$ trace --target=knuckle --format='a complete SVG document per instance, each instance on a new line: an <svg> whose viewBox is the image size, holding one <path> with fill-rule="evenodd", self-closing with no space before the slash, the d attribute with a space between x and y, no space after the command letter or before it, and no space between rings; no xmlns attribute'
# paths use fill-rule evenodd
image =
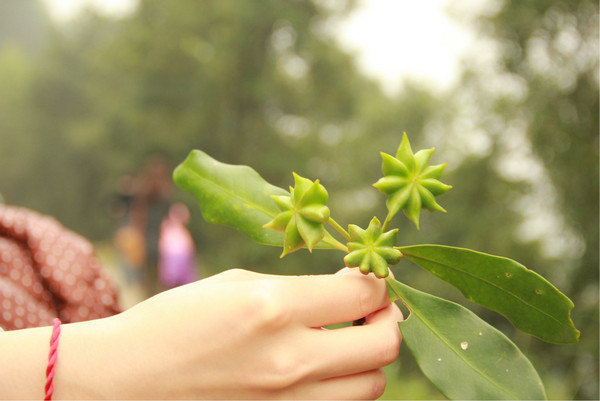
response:
<svg viewBox="0 0 600 401"><path fill-rule="evenodd" d="M358 305L358 309L362 317L369 315L368 314L372 312L373 302L372 298L368 292L361 291L358 295L357 300Z"/></svg>
<svg viewBox="0 0 600 401"><path fill-rule="evenodd" d="M233 280L238 280L245 279L251 276L251 272L244 270L240 268L232 268L220 274L224 275L227 278Z"/></svg>
<svg viewBox="0 0 600 401"><path fill-rule="evenodd" d="M240 268L233 268L228 270L224 273L232 277L240 277L246 274L247 272Z"/></svg>
<svg viewBox="0 0 600 401"><path fill-rule="evenodd" d="M274 328L286 326L292 318L292 314L290 308L288 308L284 298L282 288L272 281L265 280L257 286L251 297L251 302L257 324L262 327Z"/></svg>
<svg viewBox="0 0 600 401"><path fill-rule="evenodd" d="M375 280L365 275L347 274L342 276L344 280L348 281L348 287L354 288L353 295L354 306L363 318L381 307L380 305L383 296L387 296L385 291L380 291L379 285L381 285L380 280L374 281Z"/></svg>
<svg viewBox="0 0 600 401"><path fill-rule="evenodd" d="M385 366L390 364L394 362L397 358L399 353L401 338L398 330L394 330L382 341L381 346L379 353L380 361L382 365L380 366Z"/></svg>
<svg viewBox="0 0 600 401"><path fill-rule="evenodd" d="M266 360L264 374L261 381L261 386L265 389L272 391L282 390L290 387L302 380L303 376L302 371L302 364L298 358L290 352L286 351L274 353Z"/></svg>
<svg viewBox="0 0 600 401"><path fill-rule="evenodd" d="M382 369L378 369L373 372L370 382L368 398L371 399L376 399L382 396L385 390L387 380L384 372Z"/></svg>

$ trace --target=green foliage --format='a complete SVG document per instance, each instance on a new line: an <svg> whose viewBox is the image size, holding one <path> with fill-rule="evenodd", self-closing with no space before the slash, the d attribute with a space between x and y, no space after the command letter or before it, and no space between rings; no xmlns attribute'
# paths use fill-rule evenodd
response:
<svg viewBox="0 0 600 401"><path fill-rule="evenodd" d="M498 399L506 399L510 400L525 399L538 400L547 398L540 378L530 362L508 338L467 309L459 305L416 290L391 278L387 278L386 282L391 300L400 299L410 309L411 313L407 320L399 323L404 339L424 373L448 399L471 399L475 400Z"/></svg>
<svg viewBox="0 0 600 401"><path fill-rule="evenodd" d="M579 334L570 319L571 301L540 276L512 260L464 249L433 245L395 247L398 229L385 232L379 220L374 216L366 230L351 224L347 233L330 216L330 211L325 205L329 198L328 193L318 180L312 181L294 174L295 185L287 195L273 195L274 187L267 183L252 169L219 163L199 151L194 151L175 171L176 183L196 196L207 221L233 226L264 243L262 230L271 229L284 233L282 257L307 245L310 250L321 241L345 252L344 261L348 267L357 267L364 274L374 273L379 278L387 277L388 291L391 302L400 298L410 311L410 316L400 327L409 346L423 372L442 393L453 399L546 399L545 392L539 376L527 358L501 333L461 306L415 290L389 277L389 265L398 263L403 255L457 287L471 300L504 314L517 327L546 341L565 343L578 341ZM417 152L414 156L405 133L395 160L385 159L383 173L416 173L410 179L413 193L423 181L430 179L427 175L430 169L438 187L443 185L438 180L445 165L426 167L433 150ZM345 248L325 230L324 222L330 222L349 242ZM270 222L261 226L260 221L248 213L258 210L272 217ZM419 209L406 215L418 225L421 204L419 200ZM268 194L274 200L270 208L264 207ZM387 224L398 209L391 208L388 213ZM276 204L280 212L272 209ZM215 209L220 217L215 219Z"/></svg>
<svg viewBox="0 0 600 401"><path fill-rule="evenodd" d="M529 343L530 352L544 356L539 362L550 366L545 383L553 382L560 390L553 398L580 399L599 399L599 393L599 284L599 161L598 28L598 2L590 0L553 0L546 1L506 2L489 13L472 19L454 9L454 15L462 25L471 27L482 40L499 50L493 68L499 80L490 79L489 71L470 62L464 64L464 74L456 89L456 111L464 110L469 104L458 99L476 99L475 116L469 119L475 123L468 129L486 133L490 142L489 151L475 164L471 163L456 174L477 175L476 183L485 187L464 195L464 212L486 205L481 214L481 228L461 237L461 244L502 254L508 250L527 266L533 266L569 295L577 307L573 317L576 326L584 333L580 345L557 351L542 342ZM515 152L514 138L508 139L504 132L512 127L523 133L519 143L531 150L532 158L538 161L541 175L526 167L523 176L515 177L498 168L498 162ZM493 183L507 183L519 188L510 195L515 200L503 204L497 201L498 189ZM519 233L538 225L538 235L523 238ZM445 121L444 126L448 127L464 118L460 112ZM542 215L540 204L551 205L553 212ZM455 228L462 217L457 215L446 223ZM509 221L506 208L517 212ZM480 167L484 171L467 170ZM490 90L495 84L502 88Z"/></svg>
<svg viewBox="0 0 600 401"><path fill-rule="evenodd" d="M270 230L266 230L262 228L265 222L277 215L278 211L270 197L275 196L284 196L288 193L282 189L269 184L254 170L246 166L233 166L218 162L200 150L193 150L185 161L174 170L174 181L181 188L193 194L200 205L205 219L212 223L227 225L240 230L259 243L270 245L281 245L283 241L280 234Z"/></svg>
<svg viewBox="0 0 600 401"><path fill-rule="evenodd" d="M523 331L548 342L557 343L576 343L579 338L579 332L574 326L569 315L574 303L538 274L510 259L465 249L436 245L417 245L399 248L403 255L425 269L455 286L470 300L487 307L506 316L513 325Z"/></svg>

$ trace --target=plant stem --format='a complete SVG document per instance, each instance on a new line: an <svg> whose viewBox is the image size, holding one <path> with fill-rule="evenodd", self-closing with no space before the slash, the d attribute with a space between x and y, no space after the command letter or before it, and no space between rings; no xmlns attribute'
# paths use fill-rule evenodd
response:
<svg viewBox="0 0 600 401"><path fill-rule="evenodd" d="M391 216L389 212L388 213L382 227L382 231L384 232L386 231L388 227L390 222L391 222L393 216Z"/></svg>
<svg viewBox="0 0 600 401"><path fill-rule="evenodd" d="M340 250L346 253L348 253L349 252L347 247L334 238L330 233L326 231L324 238L322 240L323 242L332 246L336 249Z"/></svg>
<svg viewBox="0 0 600 401"><path fill-rule="evenodd" d="M349 241L351 241L351 239L349 233L343 229L343 227L337 223L334 219L330 217L328 221L329 224L334 228Z"/></svg>

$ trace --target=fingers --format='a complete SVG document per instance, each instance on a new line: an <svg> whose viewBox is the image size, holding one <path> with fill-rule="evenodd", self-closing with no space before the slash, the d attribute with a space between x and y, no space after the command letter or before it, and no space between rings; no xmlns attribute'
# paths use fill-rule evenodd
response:
<svg viewBox="0 0 600 401"><path fill-rule="evenodd" d="M392 303L385 308L379 311L370 315L366 316L366 325L381 325L390 324L395 327L397 327L397 323L404 320L403 315L399 307L394 303Z"/></svg>
<svg viewBox="0 0 600 401"><path fill-rule="evenodd" d="M305 383L300 385L294 389L292 394L288 394L285 398L309 399L336 399L340 400L344 399L355 400L371 400L379 398L384 393L386 382L386 377L384 372L380 368L375 370L347 376L333 378L320 381Z"/></svg>
<svg viewBox="0 0 600 401"><path fill-rule="evenodd" d="M314 365L311 375L316 378L325 378L342 376L376 369L390 364L397 358L401 341L401 336L397 322L403 319L401 311L394 303L389 306L367 317L367 323L363 326L355 326L332 330L325 330L311 329L305 344L311 344L304 351L307 357Z"/></svg>
<svg viewBox="0 0 600 401"><path fill-rule="evenodd" d="M294 319L309 327L316 327L355 320L370 314L389 305L385 281L377 278L373 275L363 275L355 269L343 269L335 275L293 276L282 276L262 274L240 269L231 269L201 281L204 284L217 284L238 282L255 281L262 284L254 286L256 291L266 292L271 302L278 304L279 308L293 315Z"/></svg>
<svg viewBox="0 0 600 401"><path fill-rule="evenodd" d="M372 275L367 276L349 271L344 274L294 277L294 280L288 282L284 289L285 297L298 320L310 327L320 327L326 325L352 321L368 315L389 305L385 282Z"/></svg>
<svg viewBox="0 0 600 401"><path fill-rule="evenodd" d="M220 273L201 280L201 282L215 284L219 283L232 282L236 282L254 280L258 279L272 277L268 275L242 269L236 268L232 269L226 270Z"/></svg>

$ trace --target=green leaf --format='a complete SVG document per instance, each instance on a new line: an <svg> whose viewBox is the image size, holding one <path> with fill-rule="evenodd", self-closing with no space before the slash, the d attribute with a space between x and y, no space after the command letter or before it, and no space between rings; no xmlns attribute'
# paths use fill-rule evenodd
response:
<svg viewBox="0 0 600 401"><path fill-rule="evenodd" d="M416 245L399 248L405 257L458 288L470 300L502 314L518 329L548 342L557 343L574 343L578 341L579 332L574 326L569 316L574 304L543 277L510 259L486 254L466 249L437 245Z"/></svg>
<svg viewBox="0 0 600 401"><path fill-rule="evenodd" d="M506 336L479 318L469 310L457 304L419 291L388 277L386 281L389 295L392 300L400 299L411 311L410 316L404 321L399 323L403 338L423 372L436 387L449 399L546 399L545 391L540 378L530 362Z"/></svg>
<svg viewBox="0 0 600 401"><path fill-rule="evenodd" d="M280 212L271 196L290 196L288 192L267 182L254 170L247 166L240 166L221 163L199 150L193 150L182 164L176 168L173 175L175 183L184 190L191 193L199 203L203 216L208 222L226 225L237 229L243 232L259 243L281 246L283 242L283 234L274 230L263 228L263 225L270 221Z"/></svg>

